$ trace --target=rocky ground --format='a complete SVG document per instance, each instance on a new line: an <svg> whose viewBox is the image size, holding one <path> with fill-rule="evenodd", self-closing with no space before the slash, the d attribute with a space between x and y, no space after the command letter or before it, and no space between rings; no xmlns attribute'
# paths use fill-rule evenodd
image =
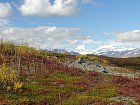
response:
<svg viewBox="0 0 140 105"><path fill-rule="evenodd" d="M124 70L127 68L118 67L109 66L105 66L98 62L93 62L85 60L85 59L80 58L75 61L68 64L69 67L73 67L80 68L80 69L89 71L91 71L89 70L103 73L119 76L124 76L132 78L136 77L134 78L139 78L140 76L140 72L135 70L135 71L128 69L126 70L128 71Z"/></svg>

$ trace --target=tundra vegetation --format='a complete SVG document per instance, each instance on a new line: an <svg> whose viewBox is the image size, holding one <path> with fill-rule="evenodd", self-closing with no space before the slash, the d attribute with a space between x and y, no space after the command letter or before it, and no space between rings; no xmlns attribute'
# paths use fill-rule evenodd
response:
<svg viewBox="0 0 140 105"><path fill-rule="evenodd" d="M0 47L0 104L3 105L108 105L140 105L140 78L130 78L126 76L116 76L109 74L100 73L93 70L88 71L79 69L81 68L70 67L68 66L69 62L74 62L76 59L81 58L85 59L94 63L99 63L106 66L115 65L120 66L124 65L124 66L129 68L133 68L133 70L138 69L135 65L139 65L140 58L135 58L135 61L131 61L132 58L124 59L111 58L95 56L96 55L72 55L59 53L55 53L38 49L33 48L26 45L15 45L10 42L1 42ZM123 64L126 62L126 65ZM127 69L130 70L132 69Z"/></svg>

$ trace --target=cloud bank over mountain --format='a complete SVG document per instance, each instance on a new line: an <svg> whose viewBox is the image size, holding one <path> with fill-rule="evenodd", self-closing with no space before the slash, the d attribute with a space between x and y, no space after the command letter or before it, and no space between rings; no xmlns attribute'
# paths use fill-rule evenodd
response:
<svg viewBox="0 0 140 105"><path fill-rule="evenodd" d="M8 27L4 27L0 29L0 37L4 39L5 39L18 43L25 43L27 42L30 46L44 48L42 49L49 48L71 48L69 47L73 46L77 47L76 46L82 43L86 43L88 44L93 42L90 36L80 35L79 33L79 29L77 28L66 28L48 27L44 27L30 28L26 28Z"/></svg>
<svg viewBox="0 0 140 105"><path fill-rule="evenodd" d="M130 31L122 32L111 33L116 36L116 41L121 42L140 42L140 30L134 30Z"/></svg>

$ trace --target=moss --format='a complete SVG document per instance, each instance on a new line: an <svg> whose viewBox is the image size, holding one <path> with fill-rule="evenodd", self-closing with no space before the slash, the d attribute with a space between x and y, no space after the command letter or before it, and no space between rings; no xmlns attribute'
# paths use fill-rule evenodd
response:
<svg viewBox="0 0 140 105"><path fill-rule="evenodd" d="M69 98L63 101L63 105L87 105L88 103L91 99L91 97L89 96L87 96L83 94L79 94L72 96Z"/></svg>
<svg viewBox="0 0 140 105"><path fill-rule="evenodd" d="M114 86L111 84L99 84L89 90L86 94L93 97L98 98L105 99L106 98L113 97L117 96L116 90Z"/></svg>
<svg viewBox="0 0 140 105"><path fill-rule="evenodd" d="M62 73L58 73L53 75L57 78L55 79L62 79L69 82L72 82L76 80L80 80L82 78L78 77L69 75Z"/></svg>
<svg viewBox="0 0 140 105"><path fill-rule="evenodd" d="M106 79L106 80L110 81L113 80L113 76L109 74L102 74Z"/></svg>
<svg viewBox="0 0 140 105"><path fill-rule="evenodd" d="M35 90L46 89L46 86L42 86L33 84L32 86L32 84L26 85L28 84L24 85L24 87L22 88L30 90Z"/></svg>

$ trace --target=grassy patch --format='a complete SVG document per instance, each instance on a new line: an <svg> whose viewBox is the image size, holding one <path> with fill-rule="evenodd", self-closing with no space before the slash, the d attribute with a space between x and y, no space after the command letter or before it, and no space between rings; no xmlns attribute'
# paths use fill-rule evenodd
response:
<svg viewBox="0 0 140 105"><path fill-rule="evenodd" d="M111 84L99 84L89 90L86 94L95 98L105 99L106 98L113 97L117 96L116 90L114 86Z"/></svg>
<svg viewBox="0 0 140 105"><path fill-rule="evenodd" d="M88 100L89 102L91 98L89 97L91 96L87 96L83 94L78 94L76 95L75 95L63 101L63 105L84 105L88 104Z"/></svg>

